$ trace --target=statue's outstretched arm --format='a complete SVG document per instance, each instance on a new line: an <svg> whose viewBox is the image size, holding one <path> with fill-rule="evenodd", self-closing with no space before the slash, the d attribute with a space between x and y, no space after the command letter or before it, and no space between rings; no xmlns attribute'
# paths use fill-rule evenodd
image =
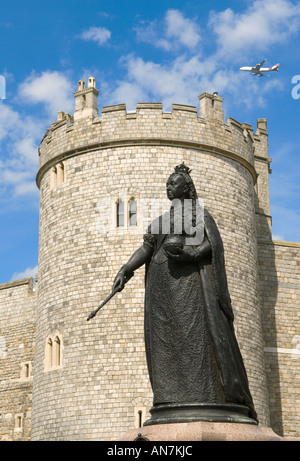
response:
<svg viewBox="0 0 300 461"><path fill-rule="evenodd" d="M113 286L113 290L121 291L130 278L134 275L134 271L143 265L148 262L151 257L153 251L150 247L146 245L142 245L139 249L135 251L128 261L119 271L115 278Z"/></svg>

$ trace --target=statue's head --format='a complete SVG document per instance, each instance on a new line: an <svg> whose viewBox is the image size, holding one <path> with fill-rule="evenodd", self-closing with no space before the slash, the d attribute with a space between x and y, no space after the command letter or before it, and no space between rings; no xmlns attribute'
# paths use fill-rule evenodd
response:
<svg viewBox="0 0 300 461"><path fill-rule="evenodd" d="M167 191L167 195L170 200L179 199L196 199L197 197L196 190L192 179L190 175L191 170L183 163L175 167L175 172L170 175L166 184Z"/></svg>

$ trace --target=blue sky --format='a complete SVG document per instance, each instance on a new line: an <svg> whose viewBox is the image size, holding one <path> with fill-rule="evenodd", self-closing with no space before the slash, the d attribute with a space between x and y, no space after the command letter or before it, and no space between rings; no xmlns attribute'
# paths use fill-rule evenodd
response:
<svg viewBox="0 0 300 461"><path fill-rule="evenodd" d="M110 104L126 103L127 110L133 110L138 102L162 102L164 110L170 110L172 103L190 104L198 107L198 94L216 91L224 98L225 121L228 116L255 127L257 118L268 118L269 155L272 159L270 181L272 227L274 239L300 242L300 131L299 127L300 83L300 1L277 0L235 1L120 0L100 1L16 0L12 2L1 1L0 20L1 57L0 62L0 75L5 76L6 90L5 99L0 99L0 284L31 275L37 272L38 253L39 192L35 184L38 161L37 149L43 135L60 110L74 113L74 94L78 80L94 76L100 93L98 99L99 109ZM239 71L239 67L254 64L267 58L266 67L280 62L280 71L267 78L259 78Z"/></svg>

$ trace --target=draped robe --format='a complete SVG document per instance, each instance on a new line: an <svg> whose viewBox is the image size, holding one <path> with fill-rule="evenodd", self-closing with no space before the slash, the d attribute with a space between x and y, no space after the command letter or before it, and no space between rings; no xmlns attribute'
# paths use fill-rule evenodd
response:
<svg viewBox="0 0 300 461"><path fill-rule="evenodd" d="M209 212L204 210L204 239L208 240L211 249L210 254L198 262L180 262L167 257L163 248L170 235L163 234L161 230L156 234L151 233L150 227L144 238L144 244L152 249L152 259L146 266L145 285L145 341L148 370L154 396L154 406L162 404L207 403L219 404L228 403L236 403L248 406L251 417L257 419L248 385L248 380L232 323L234 318L228 288L225 268L223 244L216 224Z"/></svg>

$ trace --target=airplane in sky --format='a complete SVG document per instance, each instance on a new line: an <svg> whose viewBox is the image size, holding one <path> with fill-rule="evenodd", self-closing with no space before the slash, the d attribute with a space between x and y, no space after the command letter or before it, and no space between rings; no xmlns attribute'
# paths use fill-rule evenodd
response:
<svg viewBox="0 0 300 461"><path fill-rule="evenodd" d="M253 75L257 75L260 77L265 76L267 76L263 74L266 72L279 71L279 63L270 68L265 68L261 67L264 63L266 60L265 58L260 64L256 64L256 66L254 67L241 67L240 70L243 71L247 71L252 72Z"/></svg>

